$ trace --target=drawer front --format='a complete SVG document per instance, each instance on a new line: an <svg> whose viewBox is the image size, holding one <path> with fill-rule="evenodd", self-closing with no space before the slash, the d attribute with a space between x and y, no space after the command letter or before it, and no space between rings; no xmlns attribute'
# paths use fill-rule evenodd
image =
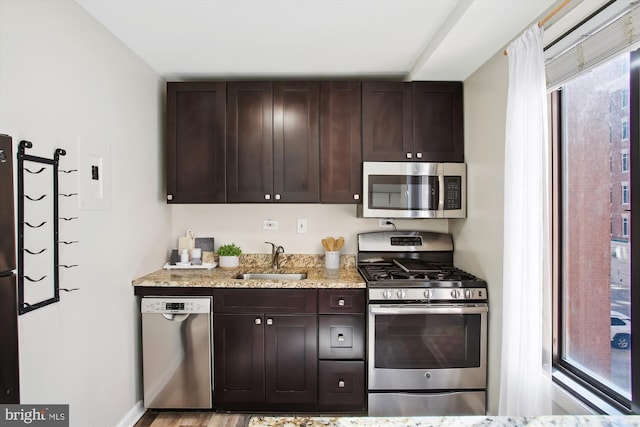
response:
<svg viewBox="0 0 640 427"><path fill-rule="evenodd" d="M364 359L365 335L365 317L356 315L319 315L319 359Z"/></svg>
<svg viewBox="0 0 640 427"><path fill-rule="evenodd" d="M328 406L335 407L340 407L347 406L355 408L364 406L365 394L365 370L364 361L319 361L319 404L324 407Z"/></svg>
<svg viewBox="0 0 640 427"><path fill-rule="evenodd" d="M365 314L366 296L365 289L319 289L319 314L341 314L345 313L354 314Z"/></svg>
<svg viewBox="0 0 640 427"><path fill-rule="evenodd" d="M317 310L317 291L314 289L216 289L214 295L214 313L275 313L284 314L291 313L300 314L311 313L315 314Z"/></svg>

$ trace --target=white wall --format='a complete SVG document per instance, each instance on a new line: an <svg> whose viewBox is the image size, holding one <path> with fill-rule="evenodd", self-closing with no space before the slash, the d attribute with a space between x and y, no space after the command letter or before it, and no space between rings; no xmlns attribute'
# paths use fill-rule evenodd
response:
<svg viewBox="0 0 640 427"><path fill-rule="evenodd" d="M78 164L78 139L82 150L106 153L110 156L110 206L102 210L83 210L78 208L77 199L60 201L61 216L80 216L77 222L61 224L61 238L81 241L76 247L61 247L61 262L81 266L61 273L61 287L81 289L73 293L62 293L59 303L19 316L21 397L23 403L70 403L71 426L115 426L141 398L139 359L139 315L130 281L159 267L165 259L165 248L169 245L170 209L164 205L161 150L161 113L163 80L72 0L1 0L0 5L0 132L12 135L16 145L21 138L31 140L35 146L29 153L50 158L55 148L65 148L69 154L61 160L61 167L72 168ZM76 175L60 177L61 191L72 192L79 188ZM48 209L31 211L50 216ZM34 246L38 246L38 237L32 237Z"/></svg>
<svg viewBox="0 0 640 427"><path fill-rule="evenodd" d="M452 221L450 227L455 243L455 265L487 280L489 300L488 412L497 415L499 398L502 309L503 218L503 190L504 150L508 80L508 59L499 52L464 82L465 152L465 159L467 163L467 200L468 214L465 220Z"/></svg>
<svg viewBox="0 0 640 427"><path fill-rule="evenodd" d="M269 204L185 205L172 205L172 249L177 247L178 237L186 235L186 229L192 229L196 237L214 237L216 248L222 244L235 243L241 247L244 253L270 253L271 247L263 242L268 241L284 246L286 254L316 254L323 253L321 239L328 236L344 236L345 244L342 254L357 254L357 234L362 232L379 231L377 219L357 218L355 205L293 204ZM444 219L393 220L398 229L411 229L448 232L448 220ZM308 234L296 234L296 218L306 218L308 222ZM279 226L278 230L263 230L262 223L264 219L278 220Z"/></svg>

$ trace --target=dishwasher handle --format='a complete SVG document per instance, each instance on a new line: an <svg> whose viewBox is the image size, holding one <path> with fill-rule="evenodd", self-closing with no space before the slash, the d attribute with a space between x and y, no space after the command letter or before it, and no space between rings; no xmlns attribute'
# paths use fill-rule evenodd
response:
<svg viewBox="0 0 640 427"><path fill-rule="evenodd" d="M187 319L191 314L192 313L183 313L179 314L169 313L161 313L164 318L170 321L179 322L181 322Z"/></svg>

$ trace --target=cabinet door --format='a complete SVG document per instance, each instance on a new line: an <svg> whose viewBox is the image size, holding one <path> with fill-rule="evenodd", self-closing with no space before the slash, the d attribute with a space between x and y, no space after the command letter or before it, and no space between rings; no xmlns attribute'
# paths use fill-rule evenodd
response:
<svg viewBox="0 0 640 427"><path fill-rule="evenodd" d="M258 202L271 201L273 190L273 97L271 82L229 82L227 88L228 93L227 108L228 113L227 132L228 137L227 148L227 201L232 202Z"/></svg>
<svg viewBox="0 0 640 427"><path fill-rule="evenodd" d="M251 314L216 314L214 318L214 400L217 407L225 408L224 403L249 402L263 402L264 396L264 316Z"/></svg>
<svg viewBox="0 0 640 427"><path fill-rule="evenodd" d="M361 82L321 82L320 127L321 175L321 203L359 203L362 189L361 152Z"/></svg>
<svg viewBox="0 0 640 427"><path fill-rule="evenodd" d="M320 359L364 359L365 335L365 318L361 315L321 315L318 320L319 326L319 355Z"/></svg>
<svg viewBox="0 0 640 427"><path fill-rule="evenodd" d="M463 95L463 87L461 82L413 82L413 132L416 155L422 153L422 160L442 162L464 162Z"/></svg>
<svg viewBox="0 0 640 427"><path fill-rule="evenodd" d="M413 160L412 119L412 94L411 83L399 82L362 82L362 143L363 161L392 161Z"/></svg>
<svg viewBox="0 0 640 427"><path fill-rule="evenodd" d="M362 411L364 408L366 380L365 365L365 361L319 361L319 400L320 408L327 411L336 411L347 410Z"/></svg>
<svg viewBox="0 0 640 427"><path fill-rule="evenodd" d="M366 311L366 289L318 289L318 312L321 314L360 314L364 315Z"/></svg>
<svg viewBox="0 0 640 427"><path fill-rule="evenodd" d="M317 320L315 315L272 316L266 314L265 319L265 394L267 402L276 403L313 403L317 401Z"/></svg>
<svg viewBox="0 0 640 427"><path fill-rule="evenodd" d="M274 193L273 198L275 202L287 202L316 203L320 201L319 175L319 82L274 82L274 113L273 117L274 147L273 165L274 177Z"/></svg>
<svg viewBox="0 0 640 427"><path fill-rule="evenodd" d="M202 203L225 202L225 145L226 141L225 120L226 87L224 82L212 83L167 83L167 198L169 203Z"/></svg>

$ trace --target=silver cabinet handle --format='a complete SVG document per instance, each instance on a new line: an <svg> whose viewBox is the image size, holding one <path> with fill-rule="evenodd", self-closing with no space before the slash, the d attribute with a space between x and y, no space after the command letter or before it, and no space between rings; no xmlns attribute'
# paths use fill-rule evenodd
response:
<svg viewBox="0 0 640 427"><path fill-rule="evenodd" d="M173 195L169 194L167 196L167 200L171 201L172 199L173 201Z"/></svg>
<svg viewBox="0 0 640 427"><path fill-rule="evenodd" d="M341 298L338 301L338 305L340 306L344 306L345 304L345 300Z"/></svg>
<svg viewBox="0 0 640 427"><path fill-rule="evenodd" d="M341 379L338 382L338 387L340 388L344 388L345 386L345 381Z"/></svg>
<svg viewBox="0 0 640 427"><path fill-rule="evenodd" d="M413 157L412 153L406 153L406 157L407 159L411 159Z"/></svg>
<svg viewBox="0 0 640 427"><path fill-rule="evenodd" d="M421 154L423 153L418 152L417 154L416 152L416 157L419 159L421 159L423 155Z"/></svg>
<svg viewBox="0 0 640 427"><path fill-rule="evenodd" d="M360 195L358 194L354 194L353 197L354 200L358 200L360 199Z"/></svg>
<svg viewBox="0 0 640 427"><path fill-rule="evenodd" d="M269 325L272 325L273 323L273 319L269 318L268 318L266 322L268 326Z"/></svg>
<svg viewBox="0 0 640 427"><path fill-rule="evenodd" d="M275 194L275 200L280 200L281 198L280 194Z"/></svg>
<svg viewBox="0 0 640 427"><path fill-rule="evenodd" d="M256 325L260 325L262 322L260 318L255 318L255 320L254 320Z"/></svg>
<svg viewBox="0 0 640 427"><path fill-rule="evenodd" d="M269 194L265 194L264 197L265 200L269 200L271 199L271 195Z"/></svg>

